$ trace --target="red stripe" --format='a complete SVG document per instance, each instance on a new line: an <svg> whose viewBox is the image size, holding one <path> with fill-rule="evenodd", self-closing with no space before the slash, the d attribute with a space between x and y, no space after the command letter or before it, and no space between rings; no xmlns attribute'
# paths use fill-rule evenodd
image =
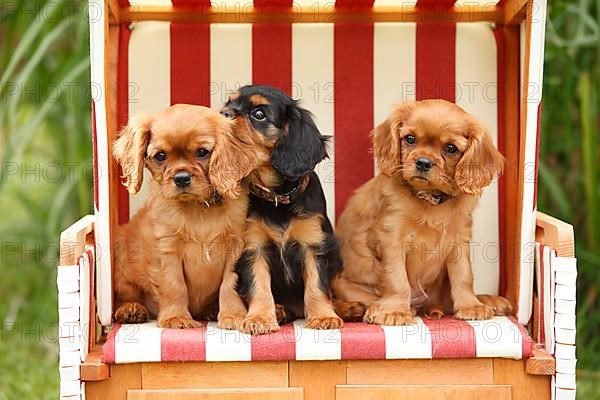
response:
<svg viewBox="0 0 600 400"><path fill-rule="evenodd" d="M417 100L432 99L439 98L454 102L456 89L455 74L455 61L456 23L436 23L418 22L416 30L416 81L417 91L416 96Z"/></svg>
<svg viewBox="0 0 600 400"><path fill-rule="evenodd" d="M361 323L345 323L341 331L341 359L385 359L386 355L386 349L385 334L381 326Z"/></svg>
<svg viewBox="0 0 600 400"><path fill-rule="evenodd" d="M267 361L294 360L296 357L296 343L295 332L293 324L288 324L281 327L280 331L269 335L253 336L251 338L251 359L254 361Z"/></svg>
<svg viewBox="0 0 600 400"><path fill-rule="evenodd" d="M292 26L288 23L281 24L253 24L252 29L252 60L253 83L273 86L283 91L289 95L292 95Z"/></svg>
<svg viewBox="0 0 600 400"><path fill-rule="evenodd" d="M124 7L129 6L130 6L130 2L127 0L119 0L119 5Z"/></svg>
<svg viewBox="0 0 600 400"><path fill-rule="evenodd" d="M210 24L202 24L172 23L170 27L171 61L171 104L184 103L210 106Z"/></svg>
<svg viewBox="0 0 600 400"><path fill-rule="evenodd" d="M370 151L371 146L370 133L373 127L373 24L347 24L337 23L334 28L334 92L335 166L335 208L337 217L343 211L346 201L358 187L374 176L374 165Z"/></svg>
<svg viewBox="0 0 600 400"><path fill-rule="evenodd" d="M114 324L112 330L108 333L106 341L103 347L103 352L102 361L107 364L113 364L116 362L115 349L115 337L117 333L121 326L121 324Z"/></svg>
<svg viewBox="0 0 600 400"><path fill-rule="evenodd" d="M293 1L291 0L254 0L254 6L258 8L263 8L274 7L272 8L292 7Z"/></svg>
<svg viewBox="0 0 600 400"><path fill-rule="evenodd" d="M176 329L164 329L161 334L161 361L206 361L206 334L207 326L204 322L201 327L196 329L186 329L182 330Z"/></svg>
<svg viewBox="0 0 600 400"><path fill-rule="evenodd" d="M452 7L456 2L456 0L418 0L416 4L417 7L424 6L426 7L431 6Z"/></svg>
<svg viewBox="0 0 600 400"><path fill-rule="evenodd" d="M211 6L210 1L211 0L172 0L173 7L209 7Z"/></svg>
<svg viewBox="0 0 600 400"><path fill-rule="evenodd" d="M121 24L119 32L119 43L117 87L118 95L118 114L117 118L118 126L118 130L126 125L129 117L129 91L128 68L128 59L129 43L131 32L128 24ZM118 208L119 212L118 219L119 224L127 223L129 219L129 194L122 183L118 190ZM119 176L123 175L121 167L119 167Z"/></svg>
<svg viewBox="0 0 600 400"><path fill-rule="evenodd" d="M508 317L517 327L521 333L522 341L522 358L525 359L532 357L533 345L533 341L524 326L518 323L514 317Z"/></svg>
<svg viewBox="0 0 600 400"><path fill-rule="evenodd" d="M539 155L540 141L541 124L542 106L542 102L540 102L538 106L537 113L537 129L536 136L535 159L535 163L534 186L534 192L533 205L532 209L535 210L537 206L538 184Z"/></svg>
<svg viewBox="0 0 600 400"><path fill-rule="evenodd" d="M498 136L498 148L501 153L505 155L506 149L506 129L504 104L505 100L505 61L505 42L503 32L503 28L498 28L494 30L497 49L497 110L498 116L497 120ZM506 245L505 241L506 227L506 214L505 210L506 198L506 177L502 174L498 181L499 233L499 245L500 249L499 258L499 275L498 290L500 295L505 295L507 284Z"/></svg>
<svg viewBox="0 0 600 400"><path fill-rule="evenodd" d="M93 156L93 169L94 177L93 175L94 191L94 202L96 213L99 209L99 202L98 179L98 162L97 139L96 117L95 108L95 103L92 99L92 134Z"/></svg>
<svg viewBox="0 0 600 400"><path fill-rule="evenodd" d="M372 7L374 3L374 0L336 0L335 5L337 7Z"/></svg>
<svg viewBox="0 0 600 400"><path fill-rule="evenodd" d="M465 321L445 317L439 320L423 319L430 332L432 343L432 358L476 358L476 344L475 333L473 327Z"/></svg>

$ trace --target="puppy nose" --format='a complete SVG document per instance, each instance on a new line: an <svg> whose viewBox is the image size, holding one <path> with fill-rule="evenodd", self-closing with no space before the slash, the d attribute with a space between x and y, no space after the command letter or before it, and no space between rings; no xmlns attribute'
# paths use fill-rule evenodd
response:
<svg viewBox="0 0 600 400"><path fill-rule="evenodd" d="M189 172L183 171L179 172L178 172L173 176L173 180L176 186L182 188L187 186L191 184L192 179L192 175Z"/></svg>
<svg viewBox="0 0 600 400"><path fill-rule="evenodd" d="M416 167L419 171L424 172L426 172L430 170L433 164L431 159L424 157L420 157L416 159Z"/></svg>

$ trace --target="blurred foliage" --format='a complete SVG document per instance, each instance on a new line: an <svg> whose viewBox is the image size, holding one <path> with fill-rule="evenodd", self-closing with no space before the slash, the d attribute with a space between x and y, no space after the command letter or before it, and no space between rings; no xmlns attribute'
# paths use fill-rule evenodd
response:
<svg viewBox="0 0 600 400"><path fill-rule="evenodd" d="M600 187L598 183L600 172L600 114L599 110L600 82L600 0L549 1L549 16L546 37L545 67L540 155L538 209L575 225L576 243L576 254L579 260L578 299L578 368L600 370L600 302L598 294L600 287Z"/></svg>
<svg viewBox="0 0 600 400"><path fill-rule="evenodd" d="M58 240L60 231L82 216L91 212L92 181L90 171L91 159L89 73L89 29L85 14L85 2L66 2L62 0L0 1L0 241L1 249L0 272L0 389L0 399L57 399L58 385L56 324L57 319L56 266L58 262Z"/></svg>
<svg viewBox="0 0 600 400"><path fill-rule="evenodd" d="M91 180L89 175L91 158L89 78L89 37L84 2L66 2L62 0L0 1L0 195L0 235L2 248L0 266L0 399L56 399L58 388L56 327L57 314L55 270L59 232L81 216L91 212ZM597 290L600 286L600 200L598 148L600 144L598 98L600 91L600 0L550 0L547 34L538 209L575 224L579 262L578 340L580 399L600 398L597 370L600 370L600 307ZM57 176L55 166L62 172Z"/></svg>

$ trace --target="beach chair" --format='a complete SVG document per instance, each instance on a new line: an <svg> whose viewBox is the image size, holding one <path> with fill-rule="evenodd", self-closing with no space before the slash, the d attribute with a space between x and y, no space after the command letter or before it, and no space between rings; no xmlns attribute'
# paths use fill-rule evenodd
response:
<svg viewBox="0 0 600 400"><path fill-rule="evenodd" d="M90 0L94 173L94 215L86 216L63 232L58 272L61 399L304 399L308 400L395 399L575 399L575 264L573 227L535 210L546 10L546 0L297 0L221 0ZM503 176L486 189L475 213L472 251L476 293L503 294L513 303L515 315L485 321L431 320L419 318L417 324L401 327L386 327L349 322L340 330L312 331L300 320L285 326L275 334L253 337L234 331L219 330L214 322L205 322L200 329L170 330L158 328L154 322L138 325L113 324L112 242L116 228L141 208L147 192L145 186L138 195L130 196L123 187L119 166L112 157L112 142L132 114L158 111L178 102L219 107L230 93L248 83L268 84L282 89L311 110L322 133L332 135L328 158L316 167L328 199L328 213L334 224L353 190L377 173L371 151L369 132L388 115L394 103L439 97L456 103L485 124L508 163Z"/></svg>

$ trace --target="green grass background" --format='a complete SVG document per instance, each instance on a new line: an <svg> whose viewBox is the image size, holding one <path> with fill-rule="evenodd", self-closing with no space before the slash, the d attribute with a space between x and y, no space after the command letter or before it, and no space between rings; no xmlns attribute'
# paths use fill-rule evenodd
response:
<svg viewBox="0 0 600 400"><path fill-rule="evenodd" d="M0 360L0 399L53 399L57 397L58 387L56 331L57 305L55 270L57 262L57 243L60 232L81 216L91 212L92 184L89 174L91 161L88 32L84 1L76 2L62 0L0 1L0 173ZM578 399L600 399L600 307L598 296L600 285L600 219L599 152L600 34L600 0L550 0L546 47L538 209L575 224L579 263L578 302ZM63 174L57 177L52 162L61 168ZM11 173L14 167L18 168L19 174Z"/></svg>

